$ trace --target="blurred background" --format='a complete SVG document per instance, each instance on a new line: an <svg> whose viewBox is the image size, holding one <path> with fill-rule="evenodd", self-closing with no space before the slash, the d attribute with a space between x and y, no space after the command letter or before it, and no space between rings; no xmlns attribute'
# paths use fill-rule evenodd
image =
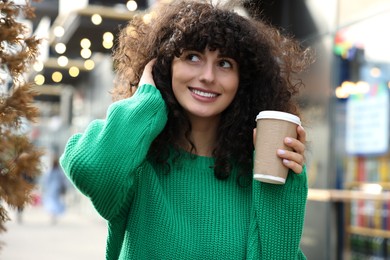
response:
<svg viewBox="0 0 390 260"><path fill-rule="evenodd" d="M310 46L316 51L317 61L304 76L305 87L299 97L308 138L307 166L309 175L309 192L302 248L308 259L324 260L343 259L390 259L390 168L389 139L390 35L388 29L390 22L390 0L275 0L271 1L247 0L242 10L251 4L262 10L266 19L286 32L294 35L305 46ZM111 55L118 32L135 14L143 14L146 22L148 18L147 8L159 0L80 0L76 1L56 0L43 0L32 4L36 9L36 19L27 22L35 35L43 39L38 60L28 76L34 82L39 93L34 102L40 110L39 122L25 125L35 145L45 148L46 153L42 160L44 171L50 171L52 158L62 152L69 136L84 129L91 120L104 117L108 106L112 101L109 93L113 86L114 73ZM105 235L105 223L98 217L89 203L68 185L64 201L64 211L54 221L45 210L41 203L42 188L36 191L37 202L21 212L12 211L8 229L1 240L6 243L0 253L0 259L10 260L23 259L48 259L104 259ZM32 238L26 239L26 232ZM46 249L39 250L40 245Z"/></svg>

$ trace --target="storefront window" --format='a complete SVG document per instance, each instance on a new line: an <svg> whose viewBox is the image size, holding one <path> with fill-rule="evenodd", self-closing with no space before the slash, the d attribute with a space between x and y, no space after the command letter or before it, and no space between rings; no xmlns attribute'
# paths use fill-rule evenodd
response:
<svg viewBox="0 0 390 260"><path fill-rule="evenodd" d="M337 64L335 73L337 85L335 90L336 104L336 144L334 149L337 154L338 186L357 195L346 204L344 218L345 222L346 250L352 259L369 259L374 256L384 259L390 256L390 204L388 194L390 187L389 123L390 52L389 48L390 34L386 32L390 21L390 10L358 21L337 31L334 44L334 52ZM378 195L373 199L372 194Z"/></svg>

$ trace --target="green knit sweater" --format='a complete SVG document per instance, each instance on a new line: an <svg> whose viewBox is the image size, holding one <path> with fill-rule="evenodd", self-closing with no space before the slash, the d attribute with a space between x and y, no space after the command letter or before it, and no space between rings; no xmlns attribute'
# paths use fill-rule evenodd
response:
<svg viewBox="0 0 390 260"><path fill-rule="evenodd" d="M169 173L162 171L160 165L154 165L145 159L151 143L165 126L167 119L167 109L159 91L151 85L142 85L133 97L113 103L109 108L106 120L94 120L83 134L77 134L71 137L60 160L62 167L75 186L90 199L98 212L108 223L108 231L106 259L134 259L138 260L185 259L219 260L258 259L306 259L299 247L303 227L307 192L307 179L305 170L299 175L290 172L285 185L266 184L255 181L247 187L239 187L236 181L237 169L235 168L230 179L221 181L215 178L212 167L214 163L213 158L192 155L182 151L179 160L172 161Z"/></svg>

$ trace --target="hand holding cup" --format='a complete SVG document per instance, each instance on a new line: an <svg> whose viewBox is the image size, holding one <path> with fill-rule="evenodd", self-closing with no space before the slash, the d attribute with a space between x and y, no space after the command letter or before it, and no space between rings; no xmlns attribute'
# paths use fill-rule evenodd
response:
<svg viewBox="0 0 390 260"><path fill-rule="evenodd" d="M261 111L257 117L257 128L255 138L254 178L259 181L277 184L284 184L287 176L289 168L296 173L301 173L303 168L306 134L301 124L299 117L288 113L277 111Z"/></svg>

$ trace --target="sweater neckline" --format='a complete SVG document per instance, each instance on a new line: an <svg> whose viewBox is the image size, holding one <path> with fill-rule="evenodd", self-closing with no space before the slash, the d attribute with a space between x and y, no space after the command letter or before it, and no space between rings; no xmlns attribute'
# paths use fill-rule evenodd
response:
<svg viewBox="0 0 390 260"><path fill-rule="evenodd" d="M173 156L172 158L173 162L178 161L176 162L182 163L187 167L192 167L206 169L213 169L214 167L215 161L214 157L203 156L188 152L183 149L179 148L178 150L173 150Z"/></svg>

